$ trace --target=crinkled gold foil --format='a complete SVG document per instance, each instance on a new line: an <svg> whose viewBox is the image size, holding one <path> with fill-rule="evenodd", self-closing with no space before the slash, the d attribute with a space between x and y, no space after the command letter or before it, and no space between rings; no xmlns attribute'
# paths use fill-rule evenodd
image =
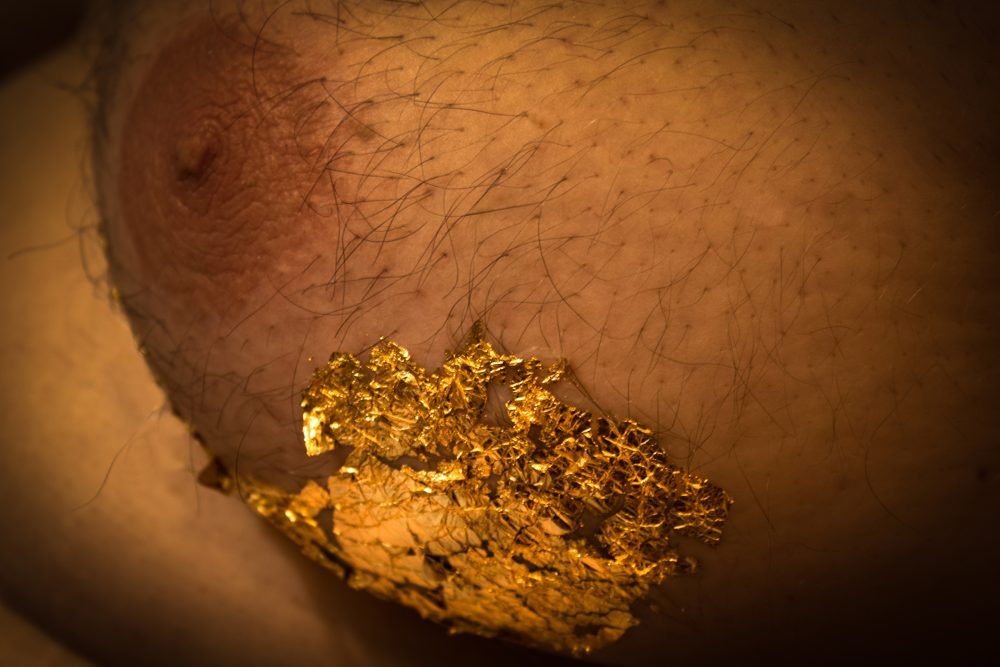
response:
<svg viewBox="0 0 1000 667"><path fill-rule="evenodd" d="M669 463L648 428L628 419L616 420L562 403L551 391L568 373L565 361L546 368L539 360L500 354L487 342L478 323L461 351L449 357L439 371L426 373L401 346L384 339L372 349L366 365L350 354L337 353L315 373L303 399L305 447L312 456L350 447L345 464L323 484L311 481L293 495L244 477L237 480L245 501L299 544L306 554L345 578L350 585L402 603L454 630L511 638L521 642L580 655L617 640L636 620L629 607L667 576L693 571L695 562L674 550L672 535L687 535L715 545L732 501L722 489ZM488 396L503 385L511 394L498 418L489 414Z"/></svg>

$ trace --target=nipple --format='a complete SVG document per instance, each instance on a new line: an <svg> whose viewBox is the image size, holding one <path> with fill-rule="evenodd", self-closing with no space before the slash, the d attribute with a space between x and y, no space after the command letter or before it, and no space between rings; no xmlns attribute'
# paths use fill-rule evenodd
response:
<svg viewBox="0 0 1000 667"><path fill-rule="evenodd" d="M195 187L202 184L212 173L223 148L220 133L215 124L205 122L181 134L174 144L172 159L174 177L179 183Z"/></svg>

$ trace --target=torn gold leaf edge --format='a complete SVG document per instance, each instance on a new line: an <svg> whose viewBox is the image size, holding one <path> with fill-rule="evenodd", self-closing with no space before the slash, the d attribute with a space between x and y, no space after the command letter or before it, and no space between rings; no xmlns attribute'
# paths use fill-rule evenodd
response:
<svg viewBox="0 0 1000 667"><path fill-rule="evenodd" d="M733 500L723 489L670 463L649 429L634 421L600 416L562 402L551 391L568 374L565 360L547 368L537 359L500 354L485 340L482 323L475 324L460 352L450 355L441 368L430 374L414 363L406 349L384 338L373 348L365 365L349 353L334 353L326 365L316 370L302 400L305 448L311 456L347 449L346 461L336 474L291 493L241 474L235 481L245 502L299 545L305 554L345 579L351 586L403 604L457 632L509 638L536 647L581 655L610 644L638 622L630 610L633 604L669 576L692 572L696 561L680 555L670 540L676 534L716 545ZM489 397L505 386L510 395L499 415L489 415ZM225 475L215 468L202 475L225 491Z"/></svg>

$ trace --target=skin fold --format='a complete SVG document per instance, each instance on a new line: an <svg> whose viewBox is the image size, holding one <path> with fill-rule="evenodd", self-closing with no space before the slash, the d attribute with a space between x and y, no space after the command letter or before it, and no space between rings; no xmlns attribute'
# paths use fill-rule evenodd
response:
<svg viewBox="0 0 1000 667"><path fill-rule="evenodd" d="M738 658L784 663L969 651L983 637L996 540L987 533L996 499L997 448L991 401L997 378L997 69L989 64L989 17L974 7L910 3L330 3L193 3L135 5L119 13L115 55L101 73L103 98L94 139L95 199L115 298L170 408L225 465L292 490L333 470L330 457L306 458L301 441L301 392L313 370L335 350L361 353L384 335L406 347L424 368L437 368L477 319L499 350L569 362L581 388L563 387L565 400L649 424L673 461L721 486L736 500L718 548L678 541L703 564L698 574L667 581L637 628L594 660L623 665L722 663ZM334 592L337 605L322 601L310 571L283 571L318 616L368 603ZM430 657L449 650L441 631L392 610L408 635L433 637ZM383 663L367 638L351 664ZM280 595L251 602L260 611L285 609ZM460 648L476 655L493 650L488 642L469 641ZM230 654L209 664L240 663L235 639ZM288 648L297 657L329 650Z"/></svg>

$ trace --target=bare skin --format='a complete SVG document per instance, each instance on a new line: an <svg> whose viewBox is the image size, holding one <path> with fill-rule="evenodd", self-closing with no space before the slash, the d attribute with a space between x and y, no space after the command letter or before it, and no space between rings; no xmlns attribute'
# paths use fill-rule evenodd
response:
<svg viewBox="0 0 1000 667"><path fill-rule="evenodd" d="M334 350L360 352L384 335L406 346L420 364L433 369L478 318L500 348L552 360L565 356L600 409L651 424L671 457L722 486L737 499L719 549L682 544L705 565L697 576L669 581L638 629L596 659L619 665L763 656L773 660L850 654L863 646L886 653L956 649L980 630L978 589L987 583L994 540L979 535L994 507L997 454L988 401L996 379L996 163L997 71L985 66L986 39L971 19L934 7L774 6L735 9L727 5L429 5L382 11L377 4L302 12L298 4L253 9L191 3L183 12L154 5L126 24L128 53L115 78L97 169L112 278L136 336L173 408L224 462L292 488L328 469L301 451L298 398L311 370Z"/></svg>

